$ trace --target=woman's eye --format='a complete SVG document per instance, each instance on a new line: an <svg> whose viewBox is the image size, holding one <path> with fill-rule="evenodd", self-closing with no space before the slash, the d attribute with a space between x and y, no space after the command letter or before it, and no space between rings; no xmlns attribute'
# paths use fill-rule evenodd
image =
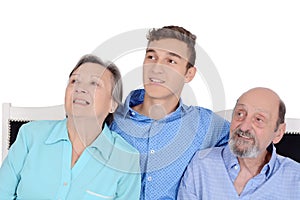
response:
<svg viewBox="0 0 300 200"><path fill-rule="evenodd" d="M92 81L91 84L95 86L100 86L100 84L98 82L94 81Z"/></svg>

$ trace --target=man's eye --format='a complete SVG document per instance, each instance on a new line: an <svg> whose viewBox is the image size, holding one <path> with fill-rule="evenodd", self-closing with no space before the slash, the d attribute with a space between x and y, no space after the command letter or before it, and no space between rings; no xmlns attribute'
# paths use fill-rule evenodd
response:
<svg viewBox="0 0 300 200"><path fill-rule="evenodd" d="M236 111L234 115L237 120L241 120L245 118L246 117L246 113L243 111Z"/></svg>
<svg viewBox="0 0 300 200"><path fill-rule="evenodd" d="M167 61L171 64L177 64L177 62L171 59L170 59Z"/></svg>
<svg viewBox="0 0 300 200"><path fill-rule="evenodd" d="M237 112L236 115L241 118L242 117L245 115L244 112Z"/></svg>
<svg viewBox="0 0 300 200"><path fill-rule="evenodd" d="M78 83L78 80L76 79L71 79L70 82L72 84Z"/></svg>
<svg viewBox="0 0 300 200"><path fill-rule="evenodd" d="M155 57L151 55L148 55L147 58L151 60L155 60Z"/></svg>
<svg viewBox="0 0 300 200"><path fill-rule="evenodd" d="M263 122L263 119L259 118L256 118L256 121L261 122Z"/></svg>

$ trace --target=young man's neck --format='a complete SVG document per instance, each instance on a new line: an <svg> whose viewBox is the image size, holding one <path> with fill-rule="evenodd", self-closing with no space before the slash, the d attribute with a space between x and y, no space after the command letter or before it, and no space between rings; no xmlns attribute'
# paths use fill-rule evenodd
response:
<svg viewBox="0 0 300 200"><path fill-rule="evenodd" d="M133 107L132 109L136 111L141 114L153 119L158 120L163 118L167 115L175 111L177 108L179 104L179 100L178 99L175 95L170 98L161 100L162 99L155 99L147 97L147 96L145 93L144 101L143 103Z"/></svg>

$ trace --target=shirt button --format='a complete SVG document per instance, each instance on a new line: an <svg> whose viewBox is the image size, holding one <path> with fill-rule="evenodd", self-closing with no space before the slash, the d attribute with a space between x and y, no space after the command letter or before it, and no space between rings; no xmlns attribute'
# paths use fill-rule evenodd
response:
<svg viewBox="0 0 300 200"><path fill-rule="evenodd" d="M134 116L135 116L135 112L131 112L131 115Z"/></svg>
<svg viewBox="0 0 300 200"><path fill-rule="evenodd" d="M155 153L155 150L150 150L150 153L153 154Z"/></svg>
<svg viewBox="0 0 300 200"><path fill-rule="evenodd" d="M148 181L152 181L152 177L150 175L147 179Z"/></svg>
<svg viewBox="0 0 300 200"><path fill-rule="evenodd" d="M64 182L63 185L66 186L69 184L66 182Z"/></svg>
<svg viewBox="0 0 300 200"><path fill-rule="evenodd" d="M239 168L236 164L236 166L234 166L234 169L237 170Z"/></svg>

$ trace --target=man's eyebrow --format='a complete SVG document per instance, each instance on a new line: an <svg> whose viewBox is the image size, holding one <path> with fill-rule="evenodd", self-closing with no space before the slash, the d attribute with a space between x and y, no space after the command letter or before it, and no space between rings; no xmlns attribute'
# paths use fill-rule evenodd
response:
<svg viewBox="0 0 300 200"><path fill-rule="evenodd" d="M178 57L179 59L183 58L181 56L177 54L172 52L168 52L169 55L172 56ZM157 52L153 49L150 48L146 49L146 53L155 53Z"/></svg>
<svg viewBox="0 0 300 200"><path fill-rule="evenodd" d="M177 57L180 59L183 58L181 56L177 54L172 52L168 52L169 55Z"/></svg>
<svg viewBox="0 0 300 200"><path fill-rule="evenodd" d="M153 49L148 49L150 48L146 49L146 53L155 53L155 50Z"/></svg>

